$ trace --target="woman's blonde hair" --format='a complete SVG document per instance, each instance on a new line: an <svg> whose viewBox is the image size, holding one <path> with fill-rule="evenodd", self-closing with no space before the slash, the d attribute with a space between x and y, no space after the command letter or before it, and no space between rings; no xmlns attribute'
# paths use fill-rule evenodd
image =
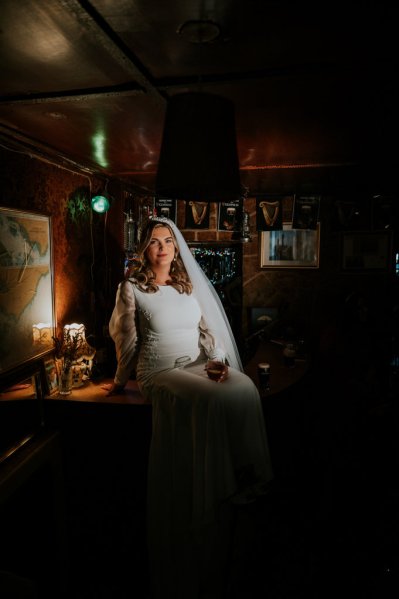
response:
<svg viewBox="0 0 399 599"><path fill-rule="evenodd" d="M136 253L134 264L129 270L127 274L127 278L132 279L142 291L149 293L154 293L158 290L158 286L155 282L155 275L150 266L146 258L145 253L152 238L153 230L157 228L166 227L170 232L175 248L175 257L171 265L170 274L170 279L166 282L172 286L180 293L192 294L192 285L183 263L179 255L179 250L177 242L172 230L167 224L154 220L149 220L142 233L139 246Z"/></svg>

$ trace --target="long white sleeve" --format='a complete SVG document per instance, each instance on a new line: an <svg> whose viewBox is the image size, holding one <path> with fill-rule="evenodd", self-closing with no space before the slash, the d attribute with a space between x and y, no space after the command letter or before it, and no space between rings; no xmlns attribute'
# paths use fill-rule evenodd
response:
<svg viewBox="0 0 399 599"><path fill-rule="evenodd" d="M115 306L109 324L109 333L115 344L116 354L118 364L114 380L115 383L122 386L126 384L133 368L138 345L138 339L135 316L136 310L136 303L132 284L128 281L124 281L118 285Z"/></svg>
<svg viewBox="0 0 399 599"><path fill-rule="evenodd" d="M207 327L204 317L201 317L200 326L199 324L200 334L200 344L203 348L208 359L213 360L217 360L225 363L226 356L222 348L218 346L214 336L211 332Z"/></svg>

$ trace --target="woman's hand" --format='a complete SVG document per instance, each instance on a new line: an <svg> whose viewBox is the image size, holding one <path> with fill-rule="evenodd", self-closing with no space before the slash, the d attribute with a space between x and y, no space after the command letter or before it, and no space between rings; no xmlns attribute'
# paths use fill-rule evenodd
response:
<svg viewBox="0 0 399 599"><path fill-rule="evenodd" d="M111 396L122 394L124 390L124 387L113 382L114 383L110 384L101 385L101 388L107 391L106 397Z"/></svg>
<svg viewBox="0 0 399 599"><path fill-rule="evenodd" d="M209 378L217 382L223 382L227 378L228 374L228 366L222 362L215 360L208 360L205 369L207 372Z"/></svg>

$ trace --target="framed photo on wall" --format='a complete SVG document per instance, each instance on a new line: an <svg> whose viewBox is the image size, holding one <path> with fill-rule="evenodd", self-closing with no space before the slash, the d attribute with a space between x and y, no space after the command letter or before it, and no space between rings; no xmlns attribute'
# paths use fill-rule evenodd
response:
<svg viewBox="0 0 399 599"><path fill-rule="evenodd" d="M318 223L316 229L293 229L290 225L284 224L282 230L270 231L264 231L260 233L260 268L319 268L320 240L320 223Z"/></svg>
<svg viewBox="0 0 399 599"><path fill-rule="evenodd" d="M51 239L51 217L42 214L0 207L0 286L2 290L0 297L0 337L2 341L0 345L0 374L25 362L45 355L53 349L54 314L53 273Z"/></svg>
<svg viewBox="0 0 399 599"><path fill-rule="evenodd" d="M166 217L176 223L176 200L167 198L155 198L155 208L157 216L162 217Z"/></svg>
<svg viewBox="0 0 399 599"><path fill-rule="evenodd" d="M185 212L185 229L209 229L210 203L211 202L190 201L186 201Z"/></svg>
<svg viewBox="0 0 399 599"><path fill-rule="evenodd" d="M394 196L376 195L372 197L372 229L382 231L398 229L399 217L398 202Z"/></svg>
<svg viewBox="0 0 399 599"><path fill-rule="evenodd" d="M364 198L355 196L351 197L344 197L335 199L333 206L334 210L332 216L332 230L337 231L365 231L370 229L370 208Z"/></svg>
<svg viewBox="0 0 399 599"><path fill-rule="evenodd" d="M292 223L293 228L298 229L316 229L319 218L320 196L295 196Z"/></svg>
<svg viewBox="0 0 399 599"><path fill-rule="evenodd" d="M341 245L342 251L342 269L348 271L362 271L385 272L389 270L392 264L391 247L391 235L389 231L379 232L358 232L346 232L342 233L342 241Z"/></svg>
<svg viewBox="0 0 399 599"><path fill-rule="evenodd" d="M274 230L281 230L283 223L291 224L292 220L294 200L294 195L280 195L272 194L270 195L263 195L256 198L256 227L257 231Z"/></svg>
<svg viewBox="0 0 399 599"><path fill-rule="evenodd" d="M240 231L241 227L240 218L240 200L228 202L223 202L219 203L218 208L218 231L227 231L236 232Z"/></svg>
<svg viewBox="0 0 399 599"><path fill-rule="evenodd" d="M59 388L59 383L57 366L54 358L44 359L44 366L46 378L46 382L47 390L48 394L53 394L57 392Z"/></svg>
<svg viewBox="0 0 399 599"><path fill-rule="evenodd" d="M256 226L258 231L277 230L282 230L283 217L282 198L280 197L256 198Z"/></svg>

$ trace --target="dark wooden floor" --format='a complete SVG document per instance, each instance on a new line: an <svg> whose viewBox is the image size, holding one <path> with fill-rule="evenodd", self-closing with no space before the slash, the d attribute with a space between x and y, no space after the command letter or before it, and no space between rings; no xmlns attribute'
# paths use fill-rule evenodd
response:
<svg viewBox="0 0 399 599"><path fill-rule="evenodd" d="M253 503L235 507L235 525L226 599L327 599L347 593L358 599L389 599L399 595L399 399L393 396L384 401L374 401L349 386L328 385L311 372L301 385L273 400L262 402L276 476L271 492ZM65 598L52 588L51 560L38 550L37 535L45 529L45 518L51 504L30 491L24 501L30 508L30 520L38 517L29 558L50 582L37 599L126 599L149 599L150 591L145 532L146 472L151 430L151 405L115 405L51 400L46 403L46 422L61 435L67 536L68 582Z"/></svg>
<svg viewBox="0 0 399 599"><path fill-rule="evenodd" d="M359 397L319 392L313 381L305 381L292 395L286 394L271 405L265 404L265 415L276 472L275 484L270 494L251 504L235 508L236 522L229 584L225 594L227 599L288 598L324 599L341 595L345 591L354 597L383 599L396 596L399 589L399 448L398 403L394 401L372 407L362 404ZM145 506L146 468L151 429L151 406L63 405L51 402L49 420L61 430L63 438L69 545L69 584L68 599L149 598L149 584L145 534Z"/></svg>

